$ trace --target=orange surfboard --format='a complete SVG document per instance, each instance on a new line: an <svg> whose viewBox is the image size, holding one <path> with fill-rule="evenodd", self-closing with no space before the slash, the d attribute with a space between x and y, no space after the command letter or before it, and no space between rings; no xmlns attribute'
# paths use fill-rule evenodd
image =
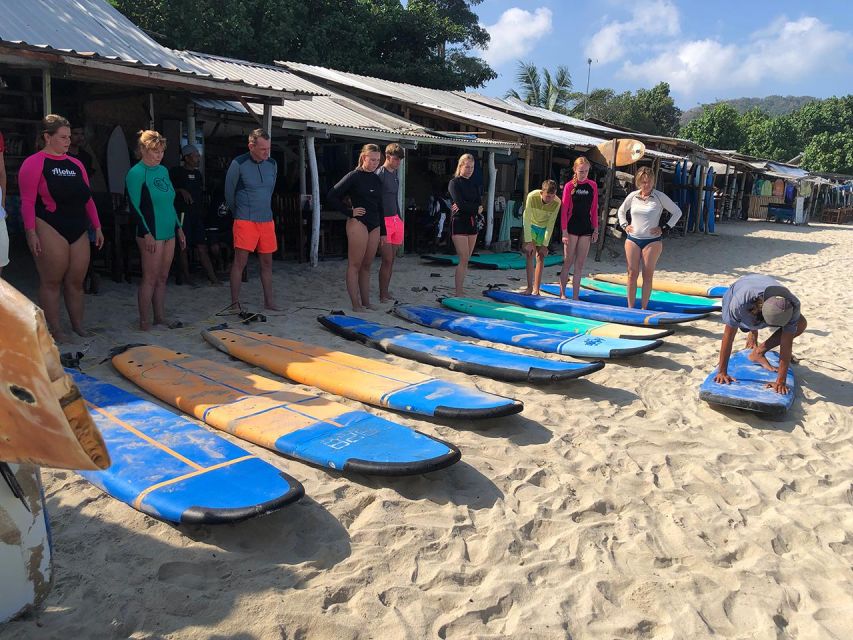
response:
<svg viewBox="0 0 853 640"><path fill-rule="evenodd" d="M623 167L634 163L641 159L645 153L645 146L642 142L632 139L615 139L601 143L595 148L589 150L586 155L590 161L606 166ZM613 157L614 146L616 150L616 156L615 163L611 165L611 161Z"/></svg>

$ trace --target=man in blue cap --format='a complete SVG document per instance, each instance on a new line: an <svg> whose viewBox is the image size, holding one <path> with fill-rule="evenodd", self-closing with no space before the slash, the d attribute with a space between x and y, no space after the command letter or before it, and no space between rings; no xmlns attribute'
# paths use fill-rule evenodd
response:
<svg viewBox="0 0 853 640"><path fill-rule="evenodd" d="M786 377L791 360L793 339L804 332L807 326L806 318L800 313L800 302L790 291L773 278L758 274L752 274L742 277L730 286L722 301L722 319L725 324L715 382L727 385L735 380L726 372L735 336L738 330L749 332L745 346L752 349L749 359L767 369L778 372L776 381L766 386L783 395L787 393ZM780 356L778 369L769 363L765 353L780 345ZM776 329L769 338L758 344L758 330L766 327L772 327Z"/></svg>

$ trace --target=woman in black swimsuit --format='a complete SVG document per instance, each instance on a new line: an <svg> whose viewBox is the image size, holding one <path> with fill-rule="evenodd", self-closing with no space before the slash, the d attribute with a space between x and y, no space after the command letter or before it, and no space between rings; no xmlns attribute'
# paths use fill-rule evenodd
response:
<svg viewBox="0 0 853 640"><path fill-rule="evenodd" d="M357 167L346 175L329 191L327 199L330 206L339 210L350 218L346 225L348 244L348 262L346 276L346 286L354 311L361 311L365 308L372 309L369 298L370 280L370 269L380 241L380 221L382 214L382 186L380 178L375 173L380 161L380 148L374 144L365 144L361 150ZM343 201L348 198L350 205Z"/></svg>
<svg viewBox="0 0 853 640"><path fill-rule="evenodd" d="M473 252L476 245L479 229L478 219L483 210L480 189L471 179L474 171L474 157L470 154L463 154L459 159L456 172L448 187L452 200L451 237L459 259L455 274L455 287L457 296L464 296L464 281L468 266L469 259Z"/></svg>

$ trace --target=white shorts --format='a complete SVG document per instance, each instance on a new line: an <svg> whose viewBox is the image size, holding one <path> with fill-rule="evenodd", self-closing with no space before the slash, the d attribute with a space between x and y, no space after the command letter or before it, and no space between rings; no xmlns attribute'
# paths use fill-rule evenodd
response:
<svg viewBox="0 0 853 640"><path fill-rule="evenodd" d="M7 266L9 263L9 238L5 218L0 220L0 268Z"/></svg>

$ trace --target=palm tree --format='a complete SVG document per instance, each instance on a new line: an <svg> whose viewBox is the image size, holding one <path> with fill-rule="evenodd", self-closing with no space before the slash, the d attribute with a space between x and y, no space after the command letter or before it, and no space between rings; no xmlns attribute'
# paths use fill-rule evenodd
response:
<svg viewBox="0 0 853 640"><path fill-rule="evenodd" d="M573 85L567 66L558 66L553 77L547 68L543 68L541 74L533 63L518 61L516 81L522 91L523 95L514 89L508 91L504 97L513 97L534 106L561 113L569 113L571 102L578 100L578 94L572 91Z"/></svg>

